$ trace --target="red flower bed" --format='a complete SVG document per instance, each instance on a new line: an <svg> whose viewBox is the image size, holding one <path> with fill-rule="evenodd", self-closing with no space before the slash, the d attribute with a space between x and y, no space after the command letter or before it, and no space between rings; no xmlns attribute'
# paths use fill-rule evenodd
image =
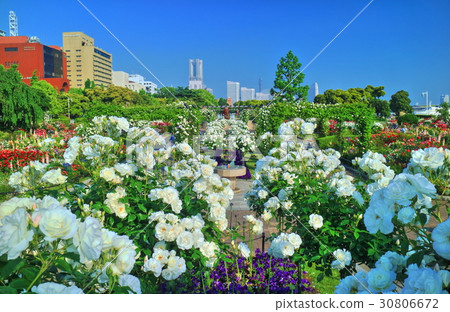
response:
<svg viewBox="0 0 450 312"><path fill-rule="evenodd" d="M27 150L11 149L0 150L0 168L14 168L23 167L27 165L32 161L37 160L41 160L45 157L45 153L38 150L32 149Z"/></svg>

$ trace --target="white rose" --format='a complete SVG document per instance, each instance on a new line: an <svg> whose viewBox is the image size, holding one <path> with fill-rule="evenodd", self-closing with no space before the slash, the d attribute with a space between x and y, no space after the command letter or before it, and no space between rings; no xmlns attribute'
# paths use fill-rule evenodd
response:
<svg viewBox="0 0 450 312"><path fill-rule="evenodd" d="M77 227L76 216L71 212L67 209L63 207L54 205L55 206L50 206L50 209L44 209L40 212L41 218L39 222L39 228L45 236L45 240L50 242L59 239L69 239L73 237L77 231Z"/></svg>
<svg viewBox="0 0 450 312"><path fill-rule="evenodd" d="M302 243L302 239L301 238L298 234L293 233L289 233L287 237L289 242L293 245L294 249L298 249Z"/></svg>
<svg viewBox="0 0 450 312"><path fill-rule="evenodd" d="M374 268L369 271L367 275L368 286L369 290L373 293L387 292L392 291L395 287L394 280L395 282L396 274L392 271L387 271L381 268Z"/></svg>
<svg viewBox="0 0 450 312"><path fill-rule="evenodd" d="M144 262L143 271L146 272L151 272L156 276L154 277L159 277L161 273L162 269L162 263L157 260L153 258L150 258Z"/></svg>
<svg viewBox="0 0 450 312"><path fill-rule="evenodd" d="M64 162L69 164L72 165L76 158L78 154L78 149L71 147L70 147L66 149L63 156L64 160Z"/></svg>
<svg viewBox="0 0 450 312"><path fill-rule="evenodd" d="M134 248L132 247L126 247L119 250L116 259L110 266L112 273L115 275L129 274L133 268L133 267L135 263L136 252Z"/></svg>
<svg viewBox="0 0 450 312"><path fill-rule="evenodd" d="M247 258L250 256L250 250L249 248L245 243L241 242L238 246L238 250L239 250L242 256L242 257Z"/></svg>
<svg viewBox="0 0 450 312"><path fill-rule="evenodd" d="M179 235L178 236L176 240L177 244L180 249L185 250L191 249L194 243L194 239L192 233L188 231L184 231Z"/></svg>
<svg viewBox="0 0 450 312"><path fill-rule="evenodd" d="M272 219L273 216L270 211L269 211L265 209L262 215L263 220L267 222L271 221L269 220Z"/></svg>
<svg viewBox="0 0 450 312"><path fill-rule="evenodd" d="M215 256L215 250L219 249L218 248L217 245L213 242L204 242L199 248L202 255L208 258L211 258Z"/></svg>
<svg viewBox="0 0 450 312"><path fill-rule="evenodd" d="M256 220L252 228L251 227L252 232L256 235L259 235L263 233L263 222L260 220Z"/></svg>
<svg viewBox="0 0 450 312"><path fill-rule="evenodd" d="M127 274L128 275L123 275L119 276L119 285L124 287L126 286L130 287L130 288L133 292L137 294L141 294L141 287L139 279L133 275ZM131 292L128 293L131 294Z"/></svg>
<svg viewBox="0 0 450 312"><path fill-rule="evenodd" d="M104 252L109 251L112 247L113 249L113 243L118 236L115 232L106 229L102 229L102 251Z"/></svg>
<svg viewBox="0 0 450 312"><path fill-rule="evenodd" d="M426 150L421 149L411 152L411 161L413 165L417 165L423 167L428 167L432 169L435 169L442 166L444 162L445 158L445 154L435 147L432 147L424 149Z"/></svg>
<svg viewBox="0 0 450 312"><path fill-rule="evenodd" d="M316 230L322 227L323 225L323 218L321 215L315 214L311 214L309 217L309 225L314 229Z"/></svg>
<svg viewBox="0 0 450 312"><path fill-rule="evenodd" d="M29 243L33 237L33 231L27 229L28 223L26 210L22 208L18 208L12 213L6 216L2 220L2 224L0 227L0 256L7 253L7 259L10 260L15 259L19 257L20 253L28 248Z"/></svg>
<svg viewBox="0 0 450 312"><path fill-rule="evenodd" d="M201 167L201 172L203 176L211 176L214 172L214 168L212 166L204 164L202 164Z"/></svg>
<svg viewBox="0 0 450 312"><path fill-rule="evenodd" d="M114 168L105 168L100 171L100 177L104 179L108 182L109 182L113 181L116 177Z"/></svg>
<svg viewBox="0 0 450 312"><path fill-rule="evenodd" d="M346 249L338 249L333 252L333 256L337 259L331 263L331 267L339 270L343 269L346 266L350 264L352 258L350 252L345 250Z"/></svg>
<svg viewBox="0 0 450 312"><path fill-rule="evenodd" d="M37 286L33 286L31 290L33 292L37 294L83 294L83 290L75 286L64 286L66 285L59 284L52 282L46 282L48 283L43 283Z"/></svg>
<svg viewBox="0 0 450 312"><path fill-rule="evenodd" d="M73 242L77 249L80 255L80 261L85 264L87 261L96 260L100 257L103 242L101 225L97 219L91 217L87 217L84 222L78 224L78 229L73 239Z"/></svg>
<svg viewBox="0 0 450 312"><path fill-rule="evenodd" d="M186 155L190 155L193 151L189 144L185 143L181 143L176 146L179 151Z"/></svg>
<svg viewBox="0 0 450 312"><path fill-rule="evenodd" d="M120 165L119 163L115 165L114 168L120 175L125 176L133 176L136 170L136 169L133 165L125 163L121 164Z"/></svg>
<svg viewBox="0 0 450 312"><path fill-rule="evenodd" d="M62 175L60 167L59 169L54 169L47 172L42 176L41 181L54 185L58 185L62 184L66 182L67 178L66 176Z"/></svg>
<svg viewBox="0 0 450 312"><path fill-rule="evenodd" d="M268 196L268 192L263 189L262 189L258 191L258 196L260 199L264 199Z"/></svg>
<svg viewBox="0 0 450 312"><path fill-rule="evenodd" d="M196 229L192 232L194 244L194 248L200 248L200 247L204 242L204 236L200 229Z"/></svg>
<svg viewBox="0 0 450 312"><path fill-rule="evenodd" d="M313 134L315 128L315 124L314 123L304 122L301 126L301 133L305 135Z"/></svg>

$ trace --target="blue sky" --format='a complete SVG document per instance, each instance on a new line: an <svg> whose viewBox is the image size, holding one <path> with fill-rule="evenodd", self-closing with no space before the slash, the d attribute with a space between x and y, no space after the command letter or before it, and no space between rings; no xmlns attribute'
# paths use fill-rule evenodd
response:
<svg viewBox="0 0 450 312"><path fill-rule="evenodd" d="M204 81L208 87L212 88L216 97L226 97L226 80L239 81L242 86L258 89L258 78L262 78L263 90L272 88L277 63L291 49L304 66L367 4L370 0L280 0L276 1L254 0L230 0L226 1L200 0L183 1L179 0L154 1L148 0L122 1L110 0L80 0L167 86L188 86L188 58L201 58L204 63ZM387 99L398 90L407 90L413 103L426 103L420 92L429 91L431 103L438 104L441 94L450 94L450 0L375 0L305 71L304 83L309 85L317 81L321 93L325 90L384 85ZM0 28L8 32L8 12L13 9L19 18L19 35L38 36L45 45L62 45L62 31L81 31L94 38L97 46L113 54L113 69L140 74L150 80L157 82L76 0L56 1L14 0L1 0L0 5Z"/></svg>

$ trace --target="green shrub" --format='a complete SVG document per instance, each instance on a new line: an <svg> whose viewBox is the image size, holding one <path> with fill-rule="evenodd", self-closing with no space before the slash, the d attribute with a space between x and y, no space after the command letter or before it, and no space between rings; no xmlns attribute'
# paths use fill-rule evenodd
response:
<svg viewBox="0 0 450 312"><path fill-rule="evenodd" d="M419 122L419 117L413 114L405 114L403 115L398 117L397 120L399 124L404 124L417 125Z"/></svg>

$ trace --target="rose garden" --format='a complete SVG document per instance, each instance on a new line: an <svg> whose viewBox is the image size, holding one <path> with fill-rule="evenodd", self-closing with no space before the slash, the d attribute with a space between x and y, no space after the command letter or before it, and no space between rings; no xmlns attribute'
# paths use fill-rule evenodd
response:
<svg viewBox="0 0 450 312"><path fill-rule="evenodd" d="M240 103L230 107L231 117L222 115L223 107L212 105L207 95L178 88L177 99L152 97L113 87L91 87L65 94L44 93L42 85L29 87L17 81L17 72L2 69L1 84L15 80L16 89L1 88L2 126L4 131L0 133L0 293L200 293L287 293L334 293L343 294L416 293L441 294L450 291L450 226L448 205L450 169L448 113L443 110L439 116L415 120L410 114L385 115L379 109L376 95L368 102L329 104L322 97L312 104L295 98L276 99L270 102ZM22 103L44 95L50 98L47 107ZM64 117L67 97L73 97L73 122ZM232 220L238 194L242 200L241 219ZM237 184L230 172L237 169ZM23 104L19 113L11 106ZM367 86L366 93L375 92Z"/></svg>

